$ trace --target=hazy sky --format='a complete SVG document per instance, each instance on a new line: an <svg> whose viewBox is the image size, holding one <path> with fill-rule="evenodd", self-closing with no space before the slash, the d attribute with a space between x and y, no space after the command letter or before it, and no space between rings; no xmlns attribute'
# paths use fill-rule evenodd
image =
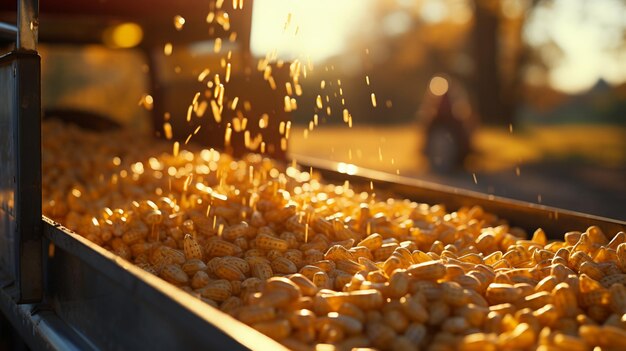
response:
<svg viewBox="0 0 626 351"><path fill-rule="evenodd" d="M548 77L548 83L557 89L569 92L578 92L583 91L591 87L601 78L612 83L620 83L626 81L626 46L624 42L626 34L626 0L596 0L592 1L576 0L555 0L553 6L537 9L528 22L525 33L526 40L532 45L540 45L552 40L562 50L562 57L555 57ZM546 57L550 62L550 53Z"/></svg>
<svg viewBox="0 0 626 351"><path fill-rule="evenodd" d="M554 0L553 5L536 9L528 21L524 35L530 45L539 46L551 40L561 49L562 56L556 56L548 51L543 56L548 62L550 68L547 81L553 88L570 93L580 92L590 88L601 78L615 84L626 81L626 48L623 44L626 27L626 0ZM357 31L370 20L373 0L256 0L254 9L252 39L252 49L258 56L276 50L281 57L287 59L310 57L312 61L321 61L342 51L353 32ZM427 23L445 20L447 16L456 14L442 6L443 1L421 0L421 17ZM397 0L399 11L407 11L416 2L408 0ZM402 16L396 16L390 26L395 30L402 30ZM506 0L507 8L516 8L515 4L525 0ZM285 26L290 13L291 17L289 24Z"/></svg>

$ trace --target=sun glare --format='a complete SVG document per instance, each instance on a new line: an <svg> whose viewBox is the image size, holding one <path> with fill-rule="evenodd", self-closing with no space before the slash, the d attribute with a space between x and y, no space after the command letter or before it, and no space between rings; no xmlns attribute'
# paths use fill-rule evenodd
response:
<svg viewBox="0 0 626 351"><path fill-rule="evenodd" d="M373 0L302 0L298 1L280 0L257 0L254 4L252 26L251 49L256 56L262 56L275 50L279 58L290 59L301 57L308 57L313 61L320 61L339 53L344 49L350 38L367 21L368 9Z"/></svg>

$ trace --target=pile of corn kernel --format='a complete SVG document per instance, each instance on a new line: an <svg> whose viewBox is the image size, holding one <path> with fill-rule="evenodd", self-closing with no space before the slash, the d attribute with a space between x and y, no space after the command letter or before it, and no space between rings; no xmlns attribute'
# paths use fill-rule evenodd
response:
<svg viewBox="0 0 626 351"><path fill-rule="evenodd" d="M92 133L53 122L43 124L43 213L91 240L295 350L371 348L394 350L494 350L498 349L581 350L626 350L626 232L612 233L612 239L595 226L584 232L565 232L564 241L549 242L540 228L527 240L522 230L509 227L504 221L476 206L448 212L445 208L396 199L379 199L370 191L356 191L350 184L336 185L323 183L311 172L281 165L255 154L238 161L213 150L172 152L169 146L121 132Z"/></svg>

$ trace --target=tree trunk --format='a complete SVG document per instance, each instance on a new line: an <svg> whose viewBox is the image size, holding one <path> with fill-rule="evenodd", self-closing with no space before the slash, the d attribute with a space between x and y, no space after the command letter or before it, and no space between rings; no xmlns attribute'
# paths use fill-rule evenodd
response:
<svg viewBox="0 0 626 351"><path fill-rule="evenodd" d="M513 121L512 104L504 101L510 94L505 94L499 64L499 24L500 18L492 0L474 0L475 6L474 26L472 32L472 52L474 60L474 73L472 81L472 92L475 109L482 123L494 125L507 125Z"/></svg>

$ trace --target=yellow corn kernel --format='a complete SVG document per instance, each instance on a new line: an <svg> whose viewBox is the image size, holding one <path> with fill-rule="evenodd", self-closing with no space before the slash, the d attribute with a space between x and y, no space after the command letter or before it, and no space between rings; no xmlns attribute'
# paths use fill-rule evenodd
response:
<svg viewBox="0 0 626 351"><path fill-rule="evenodd" d="M197 271L193 276L191 280L191 287L194 289L199 289L204 287L209 284L210 280L209 276L208 275L205 271Z"/></svg>
<svg viewBox="0 0 626 351"><path fill-rule="evenodd" d="M373 289L361 290L323 296L328 300L328 302L334 309L338 309L341 304L347 302L351 303L365 310L376 309L380 308L383 302L383 298L381 292Z"/></svg>
<svg viewBox="0 0 626 351"><path fill-rule="evenodd" d="M509 284L491 283L486 291L486 297L490 304L506 303L508 302L512 303L518 300L522 295L521 289L515 287Z"/></svg>
<svg viewBox="0 0 626 351"><path fill-rule="evenodd" d="M441 278L445 276L446 272L446 268L441 262L435 261L426 262L415 264L408 267L407 271L413 278L421 280L436 280Z"/></svg>
<svg viewBox="0 0 626 351"><path fill-rule="evenodd" d="M429 318L426 324L433 326L442 324L450 315L450 307L444 302L440 300L437 300L428 304L427 309L428 307Z"/></svg>
<svg viewBox="0 0 626 351"><path fill-rule="evenodd" d="M365 322L366 318L365 313L357 306L351 303L343 303L339 308L337 311L340 314L349 316L358 320L361 322Z"/></svg>
<svg viewBox="0 0 626 351"><path fill-rule="evenodd" d="M282 257L277 257L279 258L274 259L271 263L272 270L277 273L286 274L292 274L297 272L297 268L295 264L293 262L286 258Z"/></svg>
<svg viewBox="0 0 626 351"><path fill-rule="evenodd" d="M222 259L219 264L215 267L214 272L219 278L231 281L236 280L243 281L246 277L239 269L238 267L232 264L227 262L223 259Z"/></svg>
<svg viewBox="0 0 626 351"><path fill-rule="evenodd" d="M264 281L272 277L273 276L273 272L272 267L269 263L265 262L257 262L251 266L251 272L252 276L260 279Z"/></svg>
<svg viewBox="0 0 626 351"><path fill-rule="evenodd" d="M374 258L373 257L370 249L364 246L357 246L350 248L349 251L356 260L357 260L361 257L366 258L370 260Z"/></svg>
<svg viewBox="0 0 626 351"><path fill-rule="evenodd" d="M329 289L332 287L333 283L326 273L322 271L320 271L313 274L312 281L317 288L322 289Z"/></svg>
<svg viewBox="0 0 626 351"><path fill-rule="evenodd" d="M224 240L218 239L214 239L216 240L211 240L207 243L206 247L206 251L207 255L212 256L216 256L220 257L225 256L238 256L241 252L241 248L234 244Z"/></svg>
<svg viewBox="0 0 626 351"><path fill-rule="evenodd" d="M393 329L381 323L368 323L366 329L367 335L371 341L373 346L380 348L384 348L391 344L396 336L396 334Z"/></svg>
<svg viewBox="0 0 626 351"><path fill-rule="evenodd" d="M324 317L319 318L316 323L322 324L331 324L335 325L343 330L347 334L356 334L360 333L363 329L363 323L359 320L350 316L338 313L339 312L330 312Z"/></svg>
<svg viewBox="0 0 626 351"><path fill-rule="evenodd" d="M208 267L207 266L202 260L196 259L189 259L191 260L187 260L182 266L182 269L187 275L192 276L197 272L200 271L206 271Z"/></svg>
<svg viewBox="0 0 626 351"><path fill-rule="evenodd" d="M181 267L175 264L167 264L163 266L160 272L160 276L165 280L176 285L182 285L188 283L188 277L186 273L181 269Z"/></svg>
<svg viewBox="0 0 626 351"><path fill-rule="evenodd" d="M612 311L618 314L626 314L626 287L621 284L613 284L609 290L610 294L609 299L609 305Z"/></svg>
<svg viewBox="0 0 626 351"><path fill-rule="evenodd" d="M442 299L447 303L452 306L459 307L465 305L468 301L468 296L465 295L464 290L458 283L454 282L444 282L441 284L442 292Z"/></svg>
<svg viewBox="0 0 626 351"><path fill-rule="evenodd" d="M229 298L232 294L232 286L228 281L224 280L216 280L211 282L204 287L200 289L200 293L203 297L208 298L215 301L222 302Z"/></svg>
<svg viewBox="0 0 626 351"><path fill-rule="evenodd" d="M578 311L578 305L577 301L576 294L572 288L566 283L559 283L554 289L552 293L554 306L561 315L567 317L571 317L576 315Z"/></svg>
<svg viewBox="0 0 626 351"><path fill-rule="evenodd" d="M376 233L373 233L362 240L356 245L365 247L371 251L377 250L379 248L383 245L383 238L380 234Z"/></svg>
<svg viewBox="0 0 626 351"><path fill-rule="evenodd" d="M411 323L407 328L404 334L404 336L408 338L414 345L418 345L422 344L425 340L427 336L428 332L425 325L421 323Z"/></svg>
<svg viewBox="0 0 626 351"><path fill-rule="evenodd" d="M495 351L497 348L496 344L497 338L494 334L476 333L475 334L471 334L464 337L459 345L459 351Z"/></svg>
<svg viewBox="0 0 626 351"><path fill-rule="evenodd" d="M289 248L288 242L284 240L277 237L272 236L268 234L263 233L256 236L255 240L257 247L267 250L273 250L284 251Z"/></svg>
<svg viewBox="0 0 626 351"><path fill-rule="evenodd" d="M202 260L204 255L203 256L203 251L200 245L190 234L186 234L184 238L183 245L183 251L187 260L194 259Z"/></svg>
<svg viewBox="0 0 626 351"><path fill-rule="evenodd" d="M281 340L286 338L290 335L291 331L291 326L287 320L283 319L277 319L275 320L255 323L251 325L253 328L270 337L276 340Z"/></svg>
<svg viewBox="0 0 626 351"><path fill-rule="evenodd" d="M313 296L317 293L318 289L316 285L308 278L302 274L297 273L288 277L300 288L300 290L304 296Z"/></svg>
<svg viewBox="0 0 626 351"><path fill-rule="evenodd" d="M244 259L237 257L230 256L226 256L221 258L222 262L230 264L238 268L241 272L245 274L249 274L250 272L250 266L248 262Z"/></svg>

